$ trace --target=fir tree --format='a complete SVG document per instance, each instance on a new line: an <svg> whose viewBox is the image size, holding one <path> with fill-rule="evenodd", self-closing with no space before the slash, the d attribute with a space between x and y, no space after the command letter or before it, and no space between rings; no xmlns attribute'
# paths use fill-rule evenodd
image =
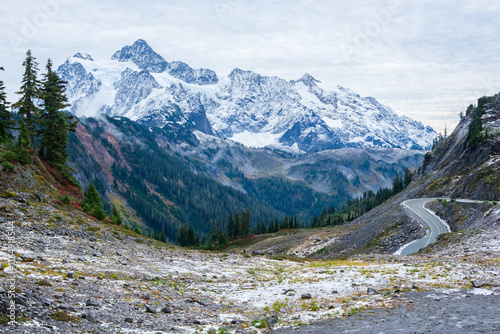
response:
<svg viewBox="0 0 500 334"><path fill-rule="evenodd" d="M234 238L235 235L234 234L235 226L232 214L230 212L228 220L228 227L227 227L229 239Z"/></svg>
<svg viewBox="0 0 500 334"><path fill-rule="evenodd" d="M213 220L211 225L212 227L210 235L210 240L212 245L216 245L218 241L219 237L217 229L216 224Z"/></svg>
<svg viewBox="0 0 500 334"><path fill-rule="evenodd" d="M163 227L159 235L159 241L166 243L166 235L165 230Z"/></svg>
<svg viewBox="0 0 500 334"><path fill-rule="evenodd" d="M30 163L29 152L28 154L28 149L31 145L31 143L27 129L26 123L25 123L23 118L22 117L19 123L20 127L20 131L16 145L18 157L19 157L19 162L24 165L26 165Z"/></svg>
<svg viewBox="0 0 500 334"><path fill-rule="evenodd" d="M123 218L119 210L113 204L113 207L112 220L115 224L120 225L122 224ZM159 238L158 240L160 240Z"/></svg>
<svg viewBox="0 0 500 334"><path fill-rule="evenodd" d="M41 92L44 110L42 111L39 132L41 136L40 155L43 159L56 168L61 169L65 166L68 155L66 151L69 141L69 131L76 131L76 122L72 122L73 116L69 116L61 111L68 106L66 96L64 95L66 82L62 81L58 75L52 69L52 61L49 59L46 66L47 72L44 76L43 86Z"/></svg>
<svg viewBox="0 0 500 334"><path fill-rule="evenodd" d="M247 236L250 235L250 212L247 210L242 213L242 234L243 236Z"/></svg>
<svg viewBox="0 0 500 334"><path fill-rule="evenodd" d="M411 182L413 177L413 175L409 169L407 167L404 172L404 185L405 189Z"/></svg>
<svg viewBox="0 0 500 334"><path fill-rule="evenodd" d="M36 118L38 117L39 111L35 104L35 100L40 97L40 83L37 78L38 64L29 49L26 54L26 58L23 64L25 71L23 77L21 89L17 94L21 95L20 100L13 105L14 108L18 108L17 115L23 116L26 120L27 131L30 137L31 144L34 144L35 134L35 128Z"/></svg>
<svg viewBox="0 0 500 334"><path fill-rule="evenodd" d="M0 142L3 140L9 140L13 138L9 130L14 127L15 122L12 119L12 115L8 108L9 103L6 100L7 96L6 95L4 83L0 79ZM4 70L4 68L0 66L0 70Z"/></svg>
<svg viewBox="0 0 500 334"><path fill-rule="evenodd" d="M84 198L81 204L83 211L93 216L99 220L103 220L106 216L103 207L100 196L97 190L91 181L87 190L84 194Z"/></svg>
<svg viewBox="0 0 500 334"><path fill-rule="evenodd" d="M275 228L274 221L272 218L268 229L268 233L273 233L275 232Z"/></svg>
<svg viewBox="0 0 500 334"><path fill-rule="evenodd" d="M239 214L237 213L235 213L234 237L236 238L242 235L242 226Z"/></svg>

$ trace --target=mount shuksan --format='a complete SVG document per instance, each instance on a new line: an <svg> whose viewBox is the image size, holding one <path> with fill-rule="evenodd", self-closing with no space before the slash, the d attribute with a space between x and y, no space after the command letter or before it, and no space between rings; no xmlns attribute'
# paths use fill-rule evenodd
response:
<svg viewBox="0 0 500 334"><path fill-rule="evenodd" d="M93 116L104 114L114 117L123 116L147 126L163 127L170 122L193 128L206 134L236 141L248 147L269 147L298 154L347 147L359 148L382 147L423 150L429 149L437 133L431 128L406 116L399 116L389 107L383 105L371 97L362 97L350 90L339 86L332 90L323 89L320 82L308 74L297 80L288 81L277 77L263 76L253 72L235 69L225 78L220 79L214 71L207 69L194 69L182 62L176 61L168 62L140 38L131 46L126 46L112 55L111 60L94 60L90 55L79 53L69 59L57 69L63 80L68 81L67 92L72 112L78 116Z"/></svg>

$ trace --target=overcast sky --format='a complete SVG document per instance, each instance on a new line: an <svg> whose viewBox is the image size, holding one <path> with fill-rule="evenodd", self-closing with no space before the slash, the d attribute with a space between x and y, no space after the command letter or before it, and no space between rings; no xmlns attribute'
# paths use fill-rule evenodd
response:
<svg viewBox="0 0 500 334"><path fill-rule="evenodd" d="M6 69L0 76L8 88L10 101L18 98L13 92L18 90L23 69L21 65L27 49L32 49L42 70L49 56L57 66L77 52L88 52L95 58L108 59L117 50L141 37L168 61L181 60L193 67L203 67L215 70L219 76L225 76L235 67L267 75L276 75L288 80L300 78L306 71L326 85L348 87L363 96L372 96L395 110L399 114L404 114L442 131L446 123L449 131L458 123L458 113L481 96L500 92L500 1L482 0L468 1L422 0L418 1L330 0L141 0L3 0L0 21L2 40L0 44L0 65Z"/></svg>

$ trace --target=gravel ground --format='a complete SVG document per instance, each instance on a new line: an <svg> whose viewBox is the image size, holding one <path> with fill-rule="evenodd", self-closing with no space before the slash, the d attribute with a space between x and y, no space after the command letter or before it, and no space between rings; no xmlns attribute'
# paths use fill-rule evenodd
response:
<svg viewBox="0 0 500 334"><path fill-rule="evenodd" d="M500 290L473 289L454 291L447 290L439 291L411 292L402 294L400 306L393 309L370 310L341 319L335 319L331 321L319 323L305 327L278 330L273 333L312 333L316 334L329 333L451 333L500 333Z"/></svg>

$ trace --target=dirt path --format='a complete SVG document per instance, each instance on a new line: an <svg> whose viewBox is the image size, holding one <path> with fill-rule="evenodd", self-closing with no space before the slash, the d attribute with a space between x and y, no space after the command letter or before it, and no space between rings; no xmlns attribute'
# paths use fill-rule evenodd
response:
<svg viewBox="0 0 500 334"><path fill-rule="evenodd" d="M454 334L461 333L500 333L500 290L473 289L466 291L454 291L446 290L442 291L412 292L402 294L400 307L394 309L370 310L342 319L338 319L309 326L292 329L281 329L273 333L299 333L303 334L312 333L316 334L339 333L446 333Z"/></svg>

